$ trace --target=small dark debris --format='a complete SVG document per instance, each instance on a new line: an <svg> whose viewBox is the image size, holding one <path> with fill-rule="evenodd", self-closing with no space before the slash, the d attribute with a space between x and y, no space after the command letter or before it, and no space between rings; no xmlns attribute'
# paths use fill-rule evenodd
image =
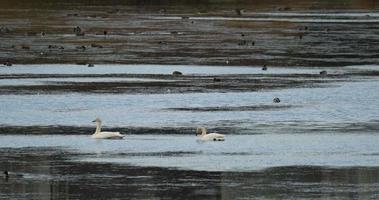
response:
<svg viewBox="0 0 379 200"><path fill-rule="evenodd" d="M85 36L85 33L83 32L79 32L81 33L76 33L76 36Z"/></svg>
<svg viewBox="0 0 379 200"><path fill-rule="evenodd" d="M321 71L318 73L323 76L326 76L327 75L327 71L325 70Z"/></svg>
<svg viewBox="0 0 379 200"><path fill-rule="evenodd" d="M29 36L37 36L38 33L36 32L27 32L26 35Z"/></svg>
<svg viewBox="0 0 379 200"><path fill-rule="evenodd" d="M268 67L267 69L267 65L264 65L262 68L263 71L267 71Z"/></svg>
<svg viewBox="0 0 379 200"><path fill-rule="evenodd" d="M82 50L86 50L86 47L84 46L77 46L76 49Z"/></svg>
<svg viewBox="0 0 379 200"><path fill-rule="evenodd" d="M235 11L238 16L242 16L242 15L244 11L243 9L235 9Z"/></svg>
<svg viewBox="0 0 379 200"><path fill-rule="evenodd" d="M176 71L172 72L172 75L175 76L179 76L183 75L183 73L179 71Z"/></svg>
<svg viewBox="0 0 379 200"><path fill-rule="evenodd" d="M10 31L10 29L6 27L0 27L0 33L9 33Z"/></svg>
<svg viewBox="0 0 379 200"><path fill-rule="evenodd" d="M76 13L70 13L66 15L70 17L76 17L80 15Z"/></svg>
<svg viewBox="0 0 379 200"><path fill-rule="evenodd" d="M96 48L103 48L103 46L98 44L91 44L91 47Z"/></svg>
<svg viewBox="0 0 379 200"><path fill-rule="evenodd" d="M94 64L91 63L86 66L88 67L94 67Z"/></svg>
<svg viewBox="0 0 379 200"><path fill-rule="evenodd" d="M60 48L56 45L48 45L48 48L51 49L55 49Z"/></svg>
<svg viewBox="0 0 379 200"><path fill-rule="evenodd" d="M30 47L26 45L22 45L21 47L22 49L29 50L30 48Z"/></svg>
<svg viewBox="0 0 379 200"><path fill-rule="evenodd" d="M273 103L280 103L282 101L277 97L276 96L273 100Z"/></svg>
<svg viewBox="0 0 379 200"><path fill-rule="evenodd" d="M4 64L4 66L12 66L12 63L10 61L6 61Z"/></svg>
<svg viewBox="0 0 379 200"><path fill-rule="evenodd" d="M240 46L243 46L247 45L247 41L245 40L241 41L237 44Z"/></svg>
<svg viewBox="0 0 379 200"><path fill-rule="evenodd" d="M221 79L216 77L214 77L213 80L215 82L221 82Z"/></svg>

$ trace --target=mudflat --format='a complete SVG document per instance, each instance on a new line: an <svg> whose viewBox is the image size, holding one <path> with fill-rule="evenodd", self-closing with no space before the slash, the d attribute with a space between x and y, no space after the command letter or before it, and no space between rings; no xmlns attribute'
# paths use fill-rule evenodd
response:
<svg viewBox="0 0 379 200"><path fill-rule="evenodd" d="M0 61L15 63L71 63L86 64L99 63L146 64L150 63L157 64L239 65L250 66L339 66L365 64L378 62L379 35L377 31L379 27L378 4L375 0L333 1L322 0L313 2L305 1L197 1L193 2L185 1L57 1L52 2L15 0L15 1L0 1Z"/></svg>

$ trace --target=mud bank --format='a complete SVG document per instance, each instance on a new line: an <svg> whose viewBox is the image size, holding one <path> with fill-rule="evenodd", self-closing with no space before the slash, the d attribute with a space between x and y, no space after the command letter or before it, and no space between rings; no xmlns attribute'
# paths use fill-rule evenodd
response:
<svg viewBox="0 0 379 200"><path fill-rule="evenodd" d="M47 198L54 199L68 198L73 199L81 198L98 199L121 198L146 199L156 198L173 199L219 199L223 198L230 199L278 198L282 199L305 198L323 199L331 197L336 198L361 198L368 199L377 197L378 193L379 171L377 167L347 167L343 168L310 166L293 166L269 168L265 170L248 172L214 172L183 170L179 170L171 168L145 167L92 162L79 162L71 160L84 155L82 155L58 148L0 148L0 169L24 175L20 178L0 179L0 198L35 199Z"/></svg>
<svg viewBox="0 0 379 200"><path fill-rule="evenodd" d="M253 1L228 1L216 3L210 1L193 3L186 1L141 2L131 1L119 1L108 4L101 1L49 2L39 1L34 3L18 0L14 2L1 2L0 17L0 62L22 63L26 64L35 63L103 63L144 64L227 65L261 66L265 64L272 66L341 66L359 64L378 64L379 40L377 32L379 25L379 17L375 12L379 7L375 1L352 1L348 3L324 1L311 2L305 1Z"/></svg>

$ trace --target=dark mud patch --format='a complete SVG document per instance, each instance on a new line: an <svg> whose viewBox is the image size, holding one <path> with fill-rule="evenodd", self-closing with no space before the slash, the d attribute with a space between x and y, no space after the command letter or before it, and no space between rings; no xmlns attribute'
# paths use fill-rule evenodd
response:
<svg viewBox="0 0 379 200"><path fill-rule="evenodd" d="M236 134L237 135L272 134L286 134L290 133L297 134L304 134L333 133L337 134L350 133L358 134L363 133L370 133L375 134L379 132L379 122L375 120L364 122L338 123L323 123L298 121L288 122L272 122L263 124L258 122L244 121L224 120L226 121L220 121L214 124L207 124L207 128L209 132L218 132L230 135ZM85 126L33 126L4 126L0 126L0 135L87 135L89 136L95 132L95 126L91 127ZM104 127L103 131L118 131L126 135L195 135L197 127L186 127L181 127Z"/></svg>
<svg viewBox="0 0 379 200"><path fill-rule="evenodd" d="M179 111L198 112L218 112L237 111L271 111L289 109L298 106L286 105L259 105L255 106L235 106L215 107L192 107L172 108L168 108L163 110L174 111Z"/></svg>
<svg viewBox="0 0 379 200"><path fill-rule="evenodd" d="M13 135L90 135L94 133L96 127L89 127L67 126L0 126L0 135L10 134ZM161 127L157 128L143 127L104 127L103 130L108 131L118 131L125 135L132 134L160 134L164 135L177 134L184 134L195 135L196 127ZM228 131L228 133L235 133L238 129L231 129L227 127L220 127L216 130Z"/></svg>
<svg viewBox="0 0 379 200"><path fill-rule="evenodd" d="M378 9L378 5L371 1L356 0L349 2L332 2L324 0L312 1L261 1L252 3L248 1L216 1L195 2L183 1L179 3L172 1L114 1L106 3L97 1L53 2L36 1L31 3L23 0L12 2L1 2L0 62L27 63L134 63L168 64L231 65L261 66L265 64L273 66L336 66L368 64L377 62L379 48L378 23L341 23L337 21L330 23L321 23L317 21L320 17L291 16L294 21L284 22L261 21L263 22L229 20L235 18L245 19L251 17L276 18L276 14L306 13L363 13L361 17L348 17L328 16L332 19L367 19L376 20L377 16L364 16L366 12L372 12ZM226 17L226 20L198 20L190 17ZM72 29L80 25L82 32L78 36ZM315 19L315 23L311 21L302 22L302 19ZM176 17L175 20L156 17Z"/></svg>
<svg viewBox="0 0 379 200"><path fill-rule="evenodd" d="M78 75L58 74L54 75L48 74L11 74L9 75L0 75L1 79L45 78L57 78L57 81L47 81L40 85L12 85L0 86L0 94L56 94L73 92L78 93L119 93L138 94L142 93L151 94L180 93L191 93L196 92L200 93L213 92L251 92L265 90L293 88L306 87L325 87L330 83L348 80L346 75L340 74L322 76L318 74L296 74L292 75L288 74L280 75L244 74L218 75L216 76L202 76L190 75L176 76L161 74L156 75L148 74L106 74L98 75L94 74L82 75ZM60 81L58 78L87 78L101 78L146 78L148 80L138 81L120 81L108 82L94 81L86 82L82 81L78 82L72 81ZM159 81L149 81L148 79L159 79Z"/></svg>
<svg viewBox="0 0 379 200"><path fill-rule="evenodd" d="M370 133L375 134L379 132L379 121L375 120L370 120L372 121L364 122L338 123L329 123L305 122L300 121L292 122L278 122L274 124L258 124L254 127L254 131L264 133L268 133L267 130L271 133L296 133L303 134L326 133Z"/></svg>

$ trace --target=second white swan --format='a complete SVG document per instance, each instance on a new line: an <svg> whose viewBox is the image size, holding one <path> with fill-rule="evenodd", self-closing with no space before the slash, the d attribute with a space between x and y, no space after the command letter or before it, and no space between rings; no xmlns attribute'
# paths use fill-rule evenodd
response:
<svg viewBox="0 0 379 200"><path fill-rule="evenodd" d="M97 118L91 122L96 122L97 127L95 132L91 137L95 139L121 139L125 136L119 133L121 132L102 132L101 129L101 124L102 122L100 118Z"/></svg>
<svg viewBox="0 0 379 200"><path fill-rule="evenodd" d="M200 140L209 141L223 141L225 140L225 136L223 134L215 133L211 133L207 134L207 132L205 128L203 127L201 127L196 129L196 134L199 138Z"/></svg>

